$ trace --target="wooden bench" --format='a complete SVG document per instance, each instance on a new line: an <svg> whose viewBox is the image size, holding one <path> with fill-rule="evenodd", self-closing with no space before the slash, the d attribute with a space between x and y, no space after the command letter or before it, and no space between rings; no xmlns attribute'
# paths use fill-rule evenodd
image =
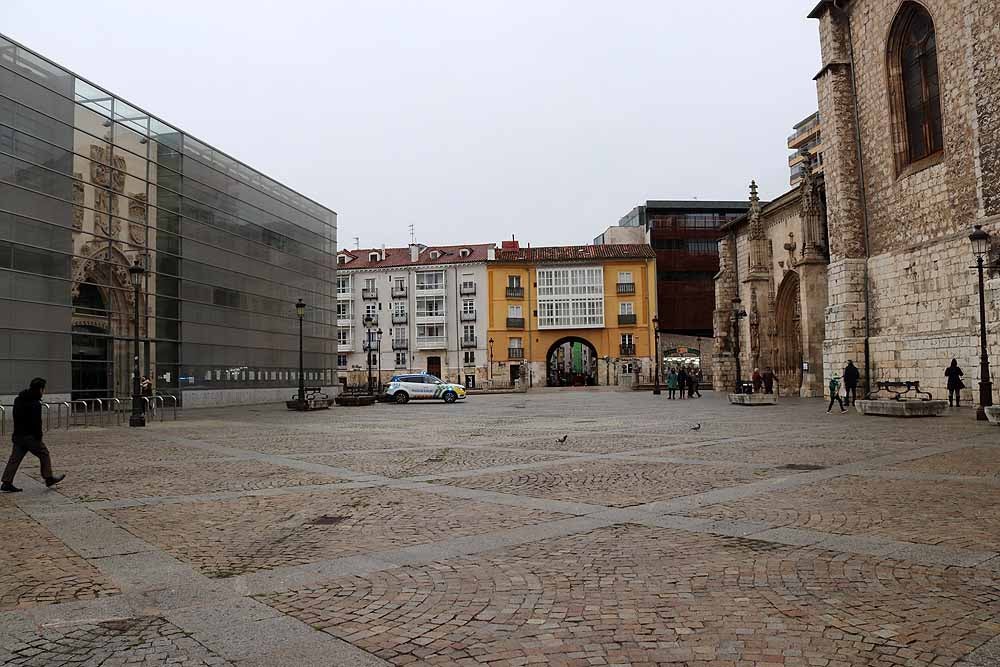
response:
<svg viewBox="0 0 1000 667"><path fill-rule="evenodd" d="M906 381L877 381L875 390L870 392L866 397L867 400L878 400L880 393L885 392L892 395L892 399L897 401L912 400L928 401L933 400L932 393L920 390L920 385L919 381Z"/></svg>

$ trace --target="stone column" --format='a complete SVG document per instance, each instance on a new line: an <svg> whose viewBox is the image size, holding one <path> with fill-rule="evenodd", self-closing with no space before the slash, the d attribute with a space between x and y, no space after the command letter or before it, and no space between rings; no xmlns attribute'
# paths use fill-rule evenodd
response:
<svg viewBox="0 0 1000 667"><path fill-rule="evenodd" d="M827 280L828 290L828 305L825 315L825 339L823 343L823 377L841 373L848 359L853 359L863 374L865 324L866 255L864 209L862 195L861 166L858 160L857 135L846 17L830 3L823 3L810 16L820 20L820 37L823 67L816 77L821 128L824 146L824 167L830 247L830 261Z"/></svg>
<svg viewBox="0 0 1000 667"><path fill-rule="evenodd" d="M737 265L735 227L730 233L719 241L719 252L720 270L715 279L715 309L713 315L713 349L711 359L713 388L717 391L731 391L735 384L735 359L733 354L731 321L732 301L737 296L736 273Z"/></svg>
<svg viewBox="0 0 1000 667"><path fill-rule="evenodd" d="M768 240L764 232L756 183L752 181L750 185L750 202L748 232L748 239L750 246L750 270L743 282L748 286L749 302L744 304L748 317L749 335L746 346L749 353L749 365L745 372L748 378L755 368L760 368L762 372L764 367L772 365L771 354L771 339L774 328L774 321L772 305L771 266Z"/></svg>
<svg viewBox="0 0 1000 667"><path fill-rule="evenodd" d="M825 338L825 312L828 304L827 265L821 231L823 214L818 187L807 156L800 193L803 244L801 258L795 265L800 277L799 297L800 301L802 360L808 364L808 370L803 370L800 397L823 397L825 381L823 370L823 345Z"/></svg>

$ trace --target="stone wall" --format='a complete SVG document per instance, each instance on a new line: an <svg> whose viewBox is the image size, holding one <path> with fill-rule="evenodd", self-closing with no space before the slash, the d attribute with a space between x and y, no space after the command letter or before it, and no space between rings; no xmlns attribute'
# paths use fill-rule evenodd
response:
<svg viewBox="0 0 1000 667"><path fill-rule="evenodd" d="M935 23L941 95L943 150L937 157L903 168L898 164L887 69L887 39L900 2L893 0L859 0L849 5L851 47L847 49L848 27L846 17L827 3L818 12L824 67L816 79L825 148L825 169L832 262L829 267L824 374L840 373L850 357L864 370L865 296L869 296L870 351L873 379L916 379L936 395L944 395L944 367L955 356L966 372L966 383L971 392L979 378L979 340L978 286L968 234L974 223L984 224L994 236L1000 231L1000 220L988 217L1000 211L998 147L1000 143L1000 60L1000 10L994 0L922 0ZM991 348L998 352L997 295L992 282L987 297ZM853 51L857 99L852 89L850 57ZM868 248L865 243L866 215Z"/></svg>

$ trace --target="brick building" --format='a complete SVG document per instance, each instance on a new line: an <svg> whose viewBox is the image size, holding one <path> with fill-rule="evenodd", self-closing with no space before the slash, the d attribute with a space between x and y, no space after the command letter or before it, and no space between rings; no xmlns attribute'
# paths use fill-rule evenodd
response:
<svg viewBox="0 0 1000 667"><path fill-rule="evenodd" d="M968 234L974 224L982 224L994 237L1000 233L1000 30L1000 5L994 0L856 0L852 2L822 1L809 14L818 21L823 64L816 77L823 142L830 248L823 373L839 372L850 357L872 378L914 379L940 397L946 392L943 370L953 356L964 369L970 399L979 377L978 286ZM987 285L987 318L991 350L997 351L1000 281L994 274Z"/></svg>

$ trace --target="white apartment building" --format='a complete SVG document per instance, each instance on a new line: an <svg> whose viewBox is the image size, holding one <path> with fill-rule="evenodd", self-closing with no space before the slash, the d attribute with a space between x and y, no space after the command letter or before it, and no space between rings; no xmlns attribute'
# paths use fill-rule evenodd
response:
<svg viewBox="0 0 1000 667"><path fill-rule="evenodd" d="M342 250L338 253L337 290L337 367L341 382L348 385L367 384L369 354L373 376L383 383L398 373L425 371L446 380L472 386L485 384L488 372L487 340L488 313L487 274L486 261L494 259L494 244L434 246L413 243L410 247Z"/></svg>

